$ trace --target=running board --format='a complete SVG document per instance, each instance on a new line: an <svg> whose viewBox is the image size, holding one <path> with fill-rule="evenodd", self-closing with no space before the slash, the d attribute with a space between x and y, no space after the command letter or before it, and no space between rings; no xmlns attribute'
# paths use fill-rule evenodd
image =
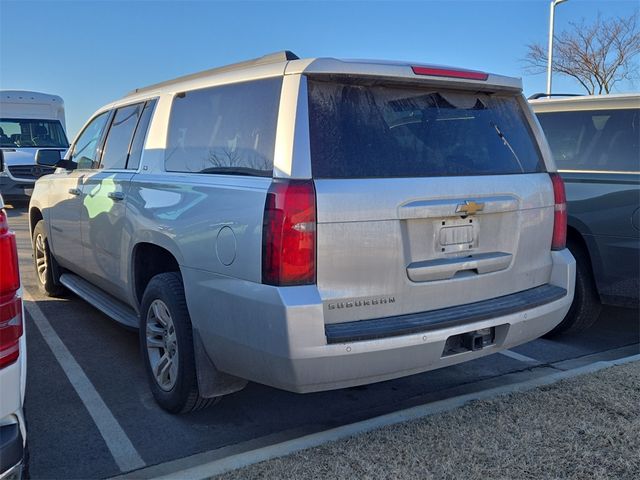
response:
<svg viewBox="0 0 640 480"><path fill-rule="evenodd" d="M75 274L65 273L60 276L60 283L94 307L117 322L127 327L137 329L139 325L138 316L132 308L126 305Z"/></svg>

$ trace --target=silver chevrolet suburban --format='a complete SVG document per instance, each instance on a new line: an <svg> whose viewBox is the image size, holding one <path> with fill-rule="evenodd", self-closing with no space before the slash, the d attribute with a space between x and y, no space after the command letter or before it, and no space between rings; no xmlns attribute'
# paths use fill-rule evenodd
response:
<svg viewBox="0 0 640 480"><path fill-rule="evenodd" d="M76 138L65 158L44 149L37 155L40 164L58 167L55 173L38 179L29 208L35 263L42 292L56 296L69 289L117 321L139 329L141 348L156 402L170 412L184 412L204 407L223 395L240 390L249 380L296 392L313 392L381 381L472 360L531 340L553 329L567 313L574 293L575 261L565 246L566 222L564 190L540 127L521 92L520 80L476 71L398 62L303 59L284 52L142 88L98 110Z"/></svg>

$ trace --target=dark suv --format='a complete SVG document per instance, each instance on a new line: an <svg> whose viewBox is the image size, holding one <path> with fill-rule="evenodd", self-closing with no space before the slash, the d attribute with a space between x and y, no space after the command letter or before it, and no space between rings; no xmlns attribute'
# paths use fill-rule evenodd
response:
<svg viewBox="0 0 640 480"><path fill-rule="evenodd" d="M560 173L565 182L568 205L568 245L577 261L576 291L572 306L566 318L550 333L573 332L587 328L598 318L601 303L638 307L640 283L640 94L618 95L584 96L567 98L539 99L530 102L543 128Z"/></svg>

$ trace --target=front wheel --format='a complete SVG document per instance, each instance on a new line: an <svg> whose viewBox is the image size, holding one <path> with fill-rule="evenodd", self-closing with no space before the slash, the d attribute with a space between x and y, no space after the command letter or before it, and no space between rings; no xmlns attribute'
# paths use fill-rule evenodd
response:
<svg viewBox="0 0 640 480"><path fill-rule="evenodd" d="M164 409L171 413L184 413L204 408L215 402L216 398L204 398L200 396L197 382L191 321L188 313L182 280L178 272L169 272L153 276L144 293L141 307L140 342L151 390L156 401Z"/></svg>
<svg viewBox="0 0 640 480"><path fill-rule="evenodd" d="M44 294L51 297L56 297L63 294L64 288L59 281L60 274L59 273L60 269L55 259L50 250L45 224L43 220L39 220L34 228L33 235L33 256L36 272L37 282L39 290Z"/></svg>

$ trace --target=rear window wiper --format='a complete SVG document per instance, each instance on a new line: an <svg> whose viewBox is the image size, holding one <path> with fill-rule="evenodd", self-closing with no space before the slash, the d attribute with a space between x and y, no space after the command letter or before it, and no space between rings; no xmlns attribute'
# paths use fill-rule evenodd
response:
<svg viewBox="0 0 640 480"><path fill-rule="evenodd" d="M503 143L510 151L517 162L520 168L523 174L525 170L518 156L513 148L503 133L495 122L490 121L490 125L492 126Z"/></svg>

